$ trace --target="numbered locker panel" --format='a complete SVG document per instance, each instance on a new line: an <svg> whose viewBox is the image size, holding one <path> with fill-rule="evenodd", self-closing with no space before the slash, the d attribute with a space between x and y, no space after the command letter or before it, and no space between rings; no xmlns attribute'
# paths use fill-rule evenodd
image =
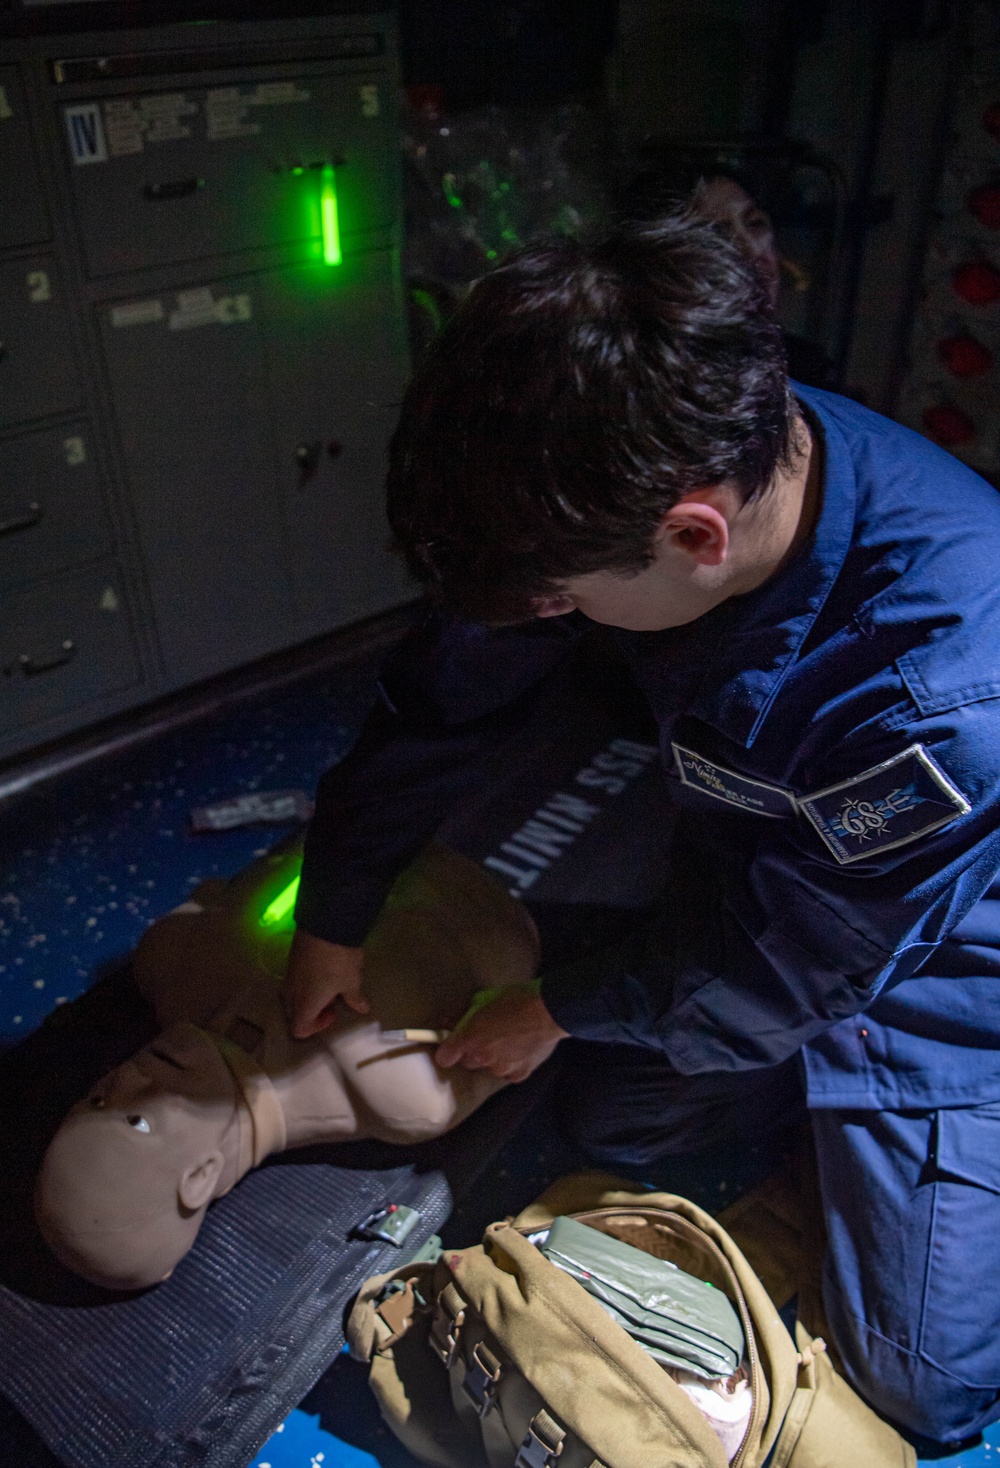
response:
<svg viewBox="0 0 1000 1468"><path fill-rule="evenodd" d="M258 657L289 642L287 549L278 494L256 279L235 279L101 306L99 315L159 640L172 682L189 681Z"/></svg>
<svg viewBox="0 0 1000 1468"><path fill-rule="evenodd" d="M112 549L111 533L100 490L89 427L78 423L0 441L0 593L38 577L108 555Z"/></svg>
<svg viewBox="0 0 1000 1468"><path fill-rule="evenodd" d="M59 278L50 254L0 262L0 427L7 427L81 406L81 389L72 350Z"/></svg>
<svg viewBox="0 0 1000 1468"><path fill-rule="evenodd" d="M384 487L388 443L398 415L408 371L408 359L393 256L389 252L347 259L339 269L322 271L306 267L262 276L260 291L284 508L289 544L292 588L297 615L318 627L347 622L399 603L414 593L400 560L389 553Z"/></svg>
<svg viewBox="0 0 1000 1468"><path fill-rule="evenodd" d="M38 725L138 684L139 668L126 613L119 571L114 562L106 562L0 597L0 734Z"/></svg>
<svg viewBox="0 0 1000 1468"><path fill-rule="evenodd" d="M344 253L360 247L366 234L391 227L398 211L397 144L392 86L384 75L376 73L263 80L236 85L135 92L60 107L71 184L90 274L94 277L310 240L320 254L325 221L337 230Z"/></svg>
<svg viewBox="0 0 1000 1468"><path fill-rule="evenodd" d="M43 199L24 93L18 69L13 66L0 66L0 249L37 243L50 238L51 231Z"/></svg>
<svg viewBox="0 0 1000 1468"><path fill-rule="evenodd" d="M389 252L348 258L338 267L304 266L118 302L101 310L101 322L161 647L172 678L191 680L250 660L310 635L399 603L407 594L402 568L389 553L384 506L385 454L403 390L406 364L394 258Z"/></svg>

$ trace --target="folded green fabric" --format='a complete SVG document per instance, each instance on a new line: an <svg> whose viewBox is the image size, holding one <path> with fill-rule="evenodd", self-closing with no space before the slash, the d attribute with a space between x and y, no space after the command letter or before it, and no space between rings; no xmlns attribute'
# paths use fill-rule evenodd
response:
<svg viewBox="0 0 1000 1468"><path fill-rule="evenodd" d="M745 1350L744 1332L736 1310L726 1295L680 1268L568 1217L557 1217L540 1249L545 1257L576 1279L626 1331L663 1364L683 1367L707 1379L727 1378L738 1368Z"/></svg>

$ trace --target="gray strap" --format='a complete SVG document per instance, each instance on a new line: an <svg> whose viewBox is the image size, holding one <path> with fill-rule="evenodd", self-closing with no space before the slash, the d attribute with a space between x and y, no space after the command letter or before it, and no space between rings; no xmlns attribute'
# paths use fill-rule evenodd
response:
<svg viewBox="0 0 1000 1468"><path fill-rule="evenodd" d="M449 1283L436 1299L435 1311L428 1338L429 1344L446 1368L450 1370L458 1354L460 1332L465 1320L465 1303L453 1283Z"/></svg>
<svg viewBox="0 0 1000 1468"><path fill-rule="evenodd" d="M502 1371L501 1363L481 1340L474 1348L469 1366L462 1383L462 1389L465 1395L474 1406L480 1418L486 1417L494 1406L497 1387Z"/></svg>

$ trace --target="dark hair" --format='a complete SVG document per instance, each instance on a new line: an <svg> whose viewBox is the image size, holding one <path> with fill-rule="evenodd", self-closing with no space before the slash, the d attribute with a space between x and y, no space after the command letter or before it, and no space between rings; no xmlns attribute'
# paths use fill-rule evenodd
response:
<svg viewBox="0 0 1000 1468"><path fill-rule="evenodd" d="M760 493L789 458L792 416L781 337L755 273L739 250L689 212L680 210L651 224L625 224L591 247L566 239L527 247L481 281L430 349L405 399L391 448L387 509L396 541L416 576L453 610L475 620L507 624L531 617L533 601L570 577L600 570L634 574L650 563L655 530L665 511L690 490L725 481L735 482L747 499Z"/></svg>

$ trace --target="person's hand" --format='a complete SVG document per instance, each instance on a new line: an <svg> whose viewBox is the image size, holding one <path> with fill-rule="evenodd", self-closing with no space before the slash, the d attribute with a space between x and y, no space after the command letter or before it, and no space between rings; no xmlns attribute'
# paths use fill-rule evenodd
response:
<svg viewBox="0 0 1000 1468"><path fill-rule="evenodd" d="M523 1081L551 1054L560 1040L568 1034L556 1024L534 987L515 984L502 990L499 994L469 1016L438 1048L435 1054L436 1063L443 1068L460 1065L468 1069L485 1069L498 1078L513 1082Z"/></svg>
<svg viewBox="0 0 1000 1468"><path fill-rule="evenodd" d="M338 998L358 1014L369 1013L370 1006L362 991L362 949L337 945L297 929L291 948L282 993L292 1035L303 1040L329 1027L335 1017L336 1002Z"/></svg>

